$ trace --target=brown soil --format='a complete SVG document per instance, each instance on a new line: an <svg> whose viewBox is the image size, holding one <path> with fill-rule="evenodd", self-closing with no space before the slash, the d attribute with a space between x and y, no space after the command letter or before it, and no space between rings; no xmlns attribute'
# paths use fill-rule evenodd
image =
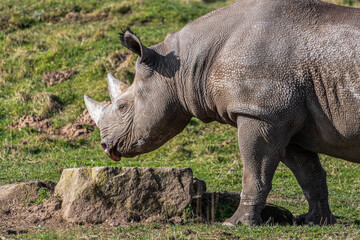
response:
<svg viewBox="0 0 360 240"><path fill-rule="evenodd" d="M101 21L106 20L109 16L110 15L106 12L93 12L95 13L90 13L84 16L81 22L84 23L86 23L96 21Z"/></svg>
<svg viewBox="0 0 360 240"><path fill-rule="evenodd" d="M32 115L26 116L19 119L17 123L13 124L8 127L10 129L15 129L19 130L25 127L29 127L34 128L39 131L51 137L58 137L68 139L72 139L87 138L90 134L90 133L94 131L95 124L92 120L87 110L84 111L78 118L75 123L69 123L63 127L56 131L52 128L50 120L40 116Z"/></svg>
<svg viewBox="0 0 360 240"><path fill-rule="evenodd" d="M44 118L44 117L33 115L30 115L20 118L16 124L13 124L8 127L11 129L17 129L19 130L26 127L31 127L41 132L47 132L50 126L50 122L49 120Z"/></svg>
<svg viewBox="0 0 360 240"><path fill-rule="evenodd" d="M100 21L105 20L109 17L109 13L100 11L97 11L83 15L77 12L69 12L64 18L65 22L66 21L81 23L86 23L96 21Z"/></svg>
<svg viewBox="0 0 360 240"><path fill-rule="evenodd" d="M3 206L0 210L0 235L10 236L25 233L35 232L37 227L42 227L46 229L51 228L67 228L73 226L78 226L79 224L64 221L61 216L61 200L52 195L51 197L41 204L20 204ZM158 223L183 224L182 218L178 217L171 219L165 220L158 217L149 218L145 219L140 215L134 212L128 211L122 211L113 215L103 223L99 224L105 227L115 227L121 225L127 225L137 223L149 224L157 222ZM85 223L79 225L93 225L91 224ZM86 211L94 211L94 209L89 209ZM181 221L177 220L181 219Z"/></svg>
<svg viewBox="0 0 360 240"><path fill-rule="evenodd" d="M65 20L75 22L79 21L81 18L81 17L80 13L74 12L70 12L65 16Z"/></svg>
<svg viewBox="0 0 360 240"><path fill-rule="evenodd" d="M49 85L47 86L51 86L55 84L60 83L64 81L68 80L74 75L78 73L78 71L74 70L61 70L63 71L45 72L45 74L43 76L42 81L46 82Z"/></svg>
<svg viewBox="0 0 360 240"><path fill-rule="evenodd" d="M36 227L40 225L43 226L60 226L65 224L60 217L59 208L60 210L61 202L56 197L52 197L42 204L38 205L34 204L22 204L10 205L4 206L0 213L0 230L5 233L12 234L11 231L14 234L28 231L28 228Z"/></svg>
<svg viewBox="0 0 360 240"><path fill-rule="evenodd" d="M45 182L35 181L32 182L0 186L0 233L11 235L28 232L28 228L34 227L48 223L51 225L60 225L62 221L58 212L62 203L55 197L51 197L42 203L37 201L41 197L37 194L42 187L48 194L52 194L54 190L55 184L51 182Z"/></svg>
<svg viewBox="0 0 360 240"><path fill-rule="evenodd" d="M90 133L94 131L95 124L91 118L90 115L87 110L83 110L85 111L79 116L78 120L74 123L69 123L60 129L59 136L65 138L79 139L80 138L86 138L88 137Z"/></svg>

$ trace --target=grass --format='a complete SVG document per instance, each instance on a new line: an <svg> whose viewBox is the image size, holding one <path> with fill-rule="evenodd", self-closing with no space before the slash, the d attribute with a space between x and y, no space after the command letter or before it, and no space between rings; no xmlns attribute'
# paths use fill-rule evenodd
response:
<svg viewBox="0 0 360 240"><path fill-rule="evenodd" d="M115 166L192 167L195 177L205 180L210 191L241 191L242 165L236 139L236 129L229 126L216 123L204 124L194 118L183 132L156 151L116 163L107 158L99 145L100 136L97 128L88 139L70 140L52 138L35 129L10 130L7 126L16 122L20 117L32 114L41 115L50 119L52 127L56 130L70 122L74 122L84 109L83 96L86 93L98 100L109 100L106 83L106 73L110 72L125 82L131 83L133 76L136 57L133 56L128 67L118 72L114 63L114 55L128 52L120 43L118 35L121 29L130 26L141 38L145 45L151 45L163 40L167 33L179 30L187 23L214 9L229 4L229 0L208 4L195 1L155 0L150 1L142 0L122 1L106 0L102 1L48 0L39 1L33 0L24 1L2 0L0 4L0 175L0 185L21 181L38 180L58 181L63 169L73 167ZM321 155L323 165L328 175L330 205L340 224L328 227L316 227L300 226L284 227L276 226L227 228L217 224L211 225L193 223L182 226L174 225L139 225L110 228L98 226L76 226L70 229L45 229L41 227L15 237L22 239L132 238L137 239L218 239L233 238L254 239L258 238L267 239L275 238L324 239L332 238L349 239L359 238L360 210L360 165ZM293 214L298 215L307 211L307 204L293 175L284 165L280 164L273 179L272 202L291 210ZM41 79L46 72L58 71L71 69L79 72L69 80L49 87ZM68 12L77 12L78 20L69 18ZM343 1L347 5L359 6L358 1Z"/></svg>
<svg viewBox="0 0 360 240"><path fill-rule="evenodd" d="M32 234L21 234L16 236L17 239L142 239L146 240L151 239L357 239L360 237L358 228L351 226L338 225L330 227L326 227L292 226L286 227L277 226L255 227L242 226L235 228L221 226L220 224L209 225L193 223L184 225L155 224L141 225L137 224L129 226L121 226L112 228L108 228L97 226L76 226L69 229L49 229L45 230L40 227Z"/></svg>

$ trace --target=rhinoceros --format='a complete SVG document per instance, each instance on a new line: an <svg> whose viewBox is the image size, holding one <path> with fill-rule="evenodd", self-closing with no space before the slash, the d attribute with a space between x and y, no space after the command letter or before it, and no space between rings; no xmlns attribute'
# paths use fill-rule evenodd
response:
<svg viewBox="0 0 360 240"><path fill-rule="evenodd" d="M163 42L149 47L144 46L136 35L128 28L121 33L122 44L138 56L133 84L129 86L107 74L111 103L98 103L85 94L85 101L88 111L100 130L102 148L109 157L117 161L122 157L131 157L157 149L184 129L193 116L204 122L216 121L234 126L238 131L238 140L243 166L242 192L240 205L232 217L223 224L233 226L240 223L248 225L258 225L262 223L260 215L272 186L272 178L280 161L290 168L300 185L309 205L309 212L299 217L304 224L332 224L336 221L329 208L326 174L321 165L318 154L321 153L359 163L360 157L360 9L339 6L315 0L240 0L203 16L176 32L167 35Z"/></svg>

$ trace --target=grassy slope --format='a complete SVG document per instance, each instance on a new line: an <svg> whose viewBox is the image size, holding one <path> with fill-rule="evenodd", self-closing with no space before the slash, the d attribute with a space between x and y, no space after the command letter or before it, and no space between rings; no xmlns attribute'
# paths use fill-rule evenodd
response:
<svg viewBox="0 0 360 240"><path fill-rule="evenodd" d="M0 6L0 66L0 184L36 179L57 181L63 168L89 166L147 166L192 167L195 176L206 181L210 191L241 190L242 167L236 142L236 129L215 123L204 124L194 118L190 124L181 134L156 151L133 159L124 159L117 164L105 156L99 146L99 131L97 130L86 140L73 141L49 138L34 129L27 128L20 131L5 129L7 125L15 122L19 117L31 114L37 114L50 118L54 129L74 121L84 109L83 94L88 94L98 100L109 100L105 77L107 72L115 73L114 54L129 52L119 43L118 36L120 29L129 25L141 38L145 45L155 44L163 39L167 33L178 30L187 23L208 12L230 2L206 4L191 1L157 0L135 0L131 1L61 0L26 1L2 0ZM328 157L322 156L324 167L328 174L331 207L334 213L339 219L340 224L332 227L321 228L315 227L263 227L257 228L241 227L233 229L217 226L197 225L175 226L144 226L122 227L100 230L96 227L84 229L80 227L69 230L39 230L39 235L24 235L19 237L37 238L78 237L91 235L105 237L126 236L130 238L167 238L172 236L187 238L201 238L221 237L221 231L231 232L233 237L252 238L263 237L306 238L348 237L354 238L358 235L360 220L360 192L360 165ZM307 211L307 204L294 177L284 165L280 164L273 181L272 196L278 196L271 201L287 208L297 215ZM66 82L48 87L41 80L44 73L64 69L77 69L79 73ZM128 67L114 75L126 82L131 82L134 70L135 55ZM44 108L46 96L55 96L63 107L61 113ZM83 22L65 21L65 15L72 11L80 12ZM232 140L230 144L221 147L222 142ZM186 236L187 229L191 229L193 233ZM26 145L18 144L24 141L30 142ZM9 22L9 26L3 24Z"/></svg>

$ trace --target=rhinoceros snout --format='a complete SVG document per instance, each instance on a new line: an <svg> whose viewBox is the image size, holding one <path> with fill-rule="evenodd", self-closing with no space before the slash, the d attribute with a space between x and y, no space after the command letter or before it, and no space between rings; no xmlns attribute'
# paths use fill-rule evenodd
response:
<svg viewBox="0 0 360 240"><path fill-rule="evenodd" d="M104 141L102 141L101 144L101 146L103 150L109 157L115 161L119 161L121 160L121 156L120 155L116 150L116 149L109 147L109 145Z"/></svg>

